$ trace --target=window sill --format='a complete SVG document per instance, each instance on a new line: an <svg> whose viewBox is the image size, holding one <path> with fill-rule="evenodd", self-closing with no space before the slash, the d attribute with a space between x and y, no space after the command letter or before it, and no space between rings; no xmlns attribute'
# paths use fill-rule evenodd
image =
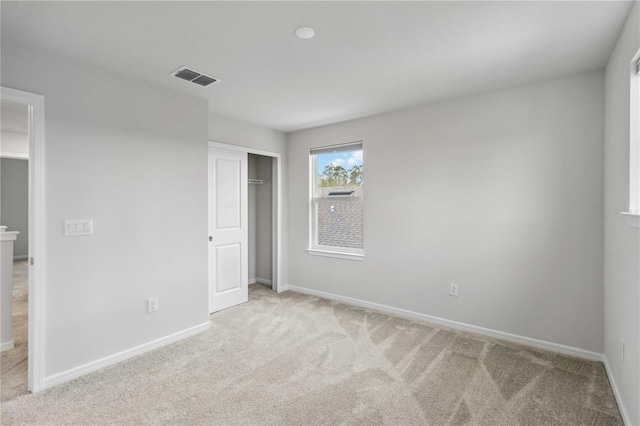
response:
<svg viewBox="0 0 640 426"><path fill-rule="evenodd" d="M306 249L307 253L311 255L317 256L337 258L342 259L358 261L363 261L365 256L364 253L352 253L335 251L316 249Z"/></svg>
<svg viewBox="0 0 640 426"><path fill-rule="evenodd" d="M640 228L640 214L636 213L628 212L621 212L620 214L626 217L627 219L627 223L628 225L633 227Z"/></svg>

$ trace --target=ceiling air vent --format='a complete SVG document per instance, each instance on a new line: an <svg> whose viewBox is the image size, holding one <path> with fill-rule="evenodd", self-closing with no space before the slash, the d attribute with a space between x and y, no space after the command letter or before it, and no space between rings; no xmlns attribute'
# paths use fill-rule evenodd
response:
<svg viewBox="0 0 640 426"><path fill-rule="evenodd" d="M193 70L185 67L182 67L170 74L179 78L199 85L205 87L218 82L221 80L215 78Z"/></svg>

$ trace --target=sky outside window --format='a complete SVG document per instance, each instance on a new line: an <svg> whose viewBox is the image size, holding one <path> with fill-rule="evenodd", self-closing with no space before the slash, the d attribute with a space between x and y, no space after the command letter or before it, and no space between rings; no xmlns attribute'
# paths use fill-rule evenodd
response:
<svg viewBox="0 0 640 426"><path fill-rule="evenodd" d="M348 170L352 168L355 165L363 166L363 159L362 150L356 151L325 154L317 155L317 170L320 174L328 164L332 164L335 166L341 166Z"/></svg>

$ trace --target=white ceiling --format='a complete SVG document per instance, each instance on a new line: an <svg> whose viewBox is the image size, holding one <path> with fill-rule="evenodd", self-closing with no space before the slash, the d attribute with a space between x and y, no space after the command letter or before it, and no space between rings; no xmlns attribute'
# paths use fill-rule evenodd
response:
<svg viewBox="0 0 640 426"><path fill-rule="evenodd" d="M284 131L298 130L442 100L604 67L632 3L603 1L577 2L167 2L1 2L1 42L22 44L67 55L208 100L211 112ZM203 88L168 75L183 65L222 79L221 83ZM313 26L317 37L301 41L292 35L297 26Z"/></svg>
<svg viewBox="0 0 640 426"><path fill-rule="evenodd" d="M1 130L15 133L28 134L28 108L26 105L6 100L0 100L0 128Z"/></svg>

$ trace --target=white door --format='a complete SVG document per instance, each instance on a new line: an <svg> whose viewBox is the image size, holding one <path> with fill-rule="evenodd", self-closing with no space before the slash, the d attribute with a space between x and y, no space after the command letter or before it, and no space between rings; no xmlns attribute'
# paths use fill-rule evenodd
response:
<svg viewBox="0 0 640 426"><path fill-rule="evenodd" d="M209 146L209 312L215 312L248 301L248 240L247 153Z"/></svg>

